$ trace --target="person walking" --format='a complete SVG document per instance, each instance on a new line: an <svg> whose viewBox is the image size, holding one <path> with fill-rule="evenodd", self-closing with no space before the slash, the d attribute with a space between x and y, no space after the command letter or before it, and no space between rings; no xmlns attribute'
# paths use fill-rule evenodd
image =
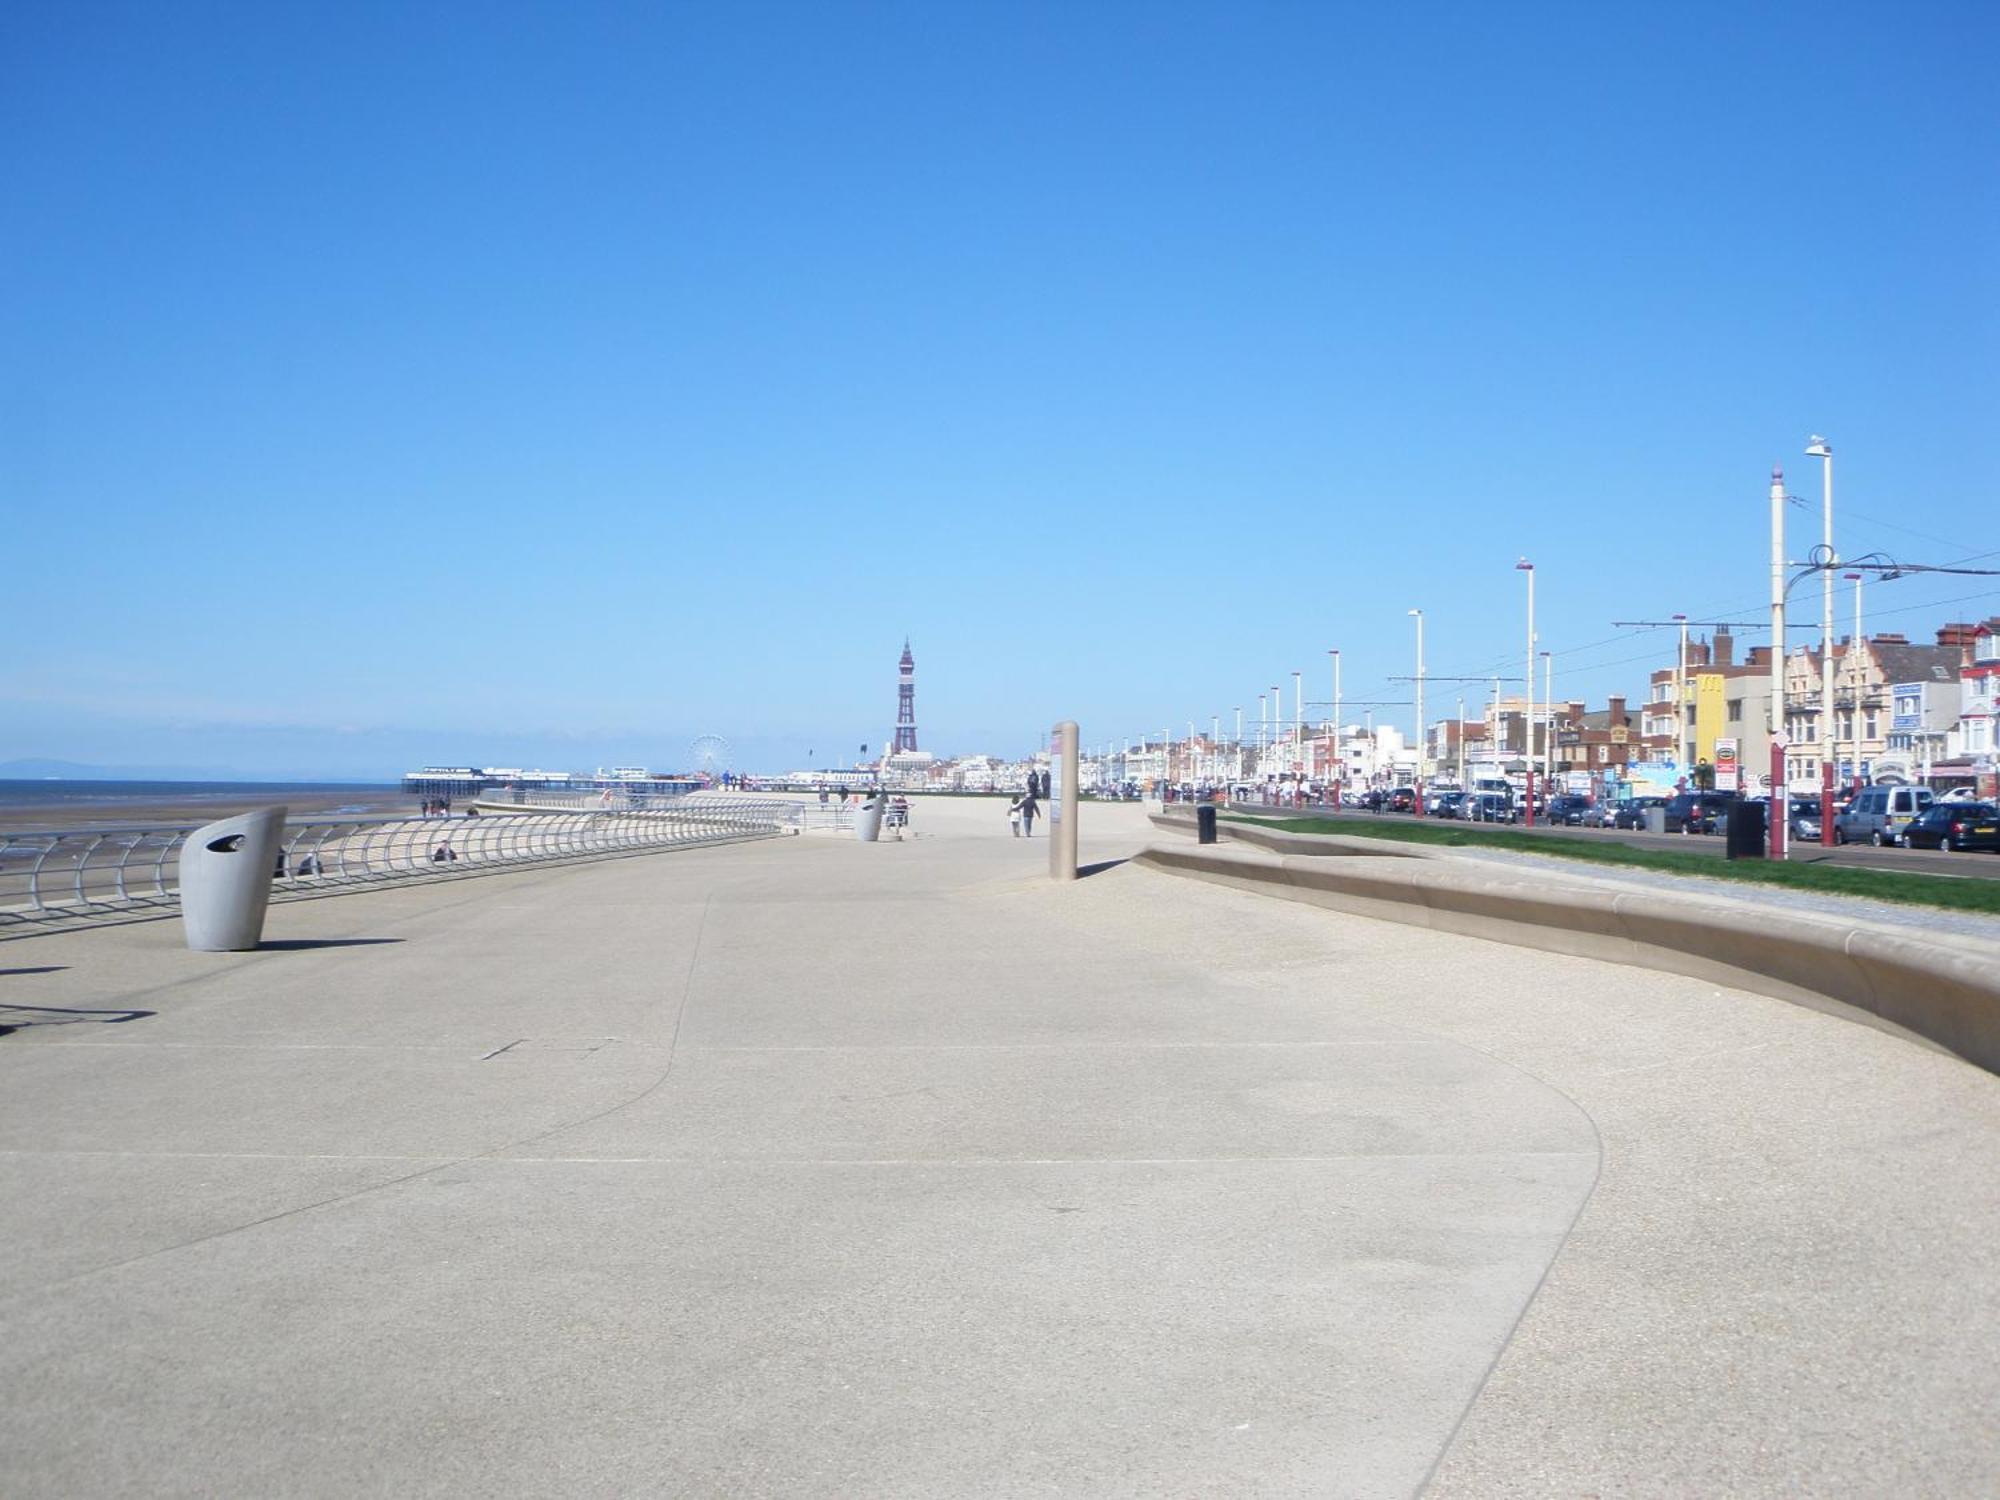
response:
<svg viewBox="0 0 2000 1500"><path fill-rule="evenodd" d="M1024 794L1020 802L1021 819L1024 837L1033 837L1033 821L1040 810L1035 792L1031 789Z"/></svg>
<svg viewBox="0 0 2000 1500"><path fill-rule="evenodd" d="M1022 810L1023 798L1017 797L1009 805L1008 812L1011 834L1017 838L1021 836Z"/></svg>

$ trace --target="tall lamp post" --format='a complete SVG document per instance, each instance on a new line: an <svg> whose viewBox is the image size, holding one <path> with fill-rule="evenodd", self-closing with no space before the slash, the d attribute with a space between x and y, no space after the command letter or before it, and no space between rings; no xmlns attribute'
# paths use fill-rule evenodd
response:
<svg viewBox="0 0 2000 1500"><path fill-rule="evenodd" d="M1832 656L1832 634L1834 626L1834 586L1833 569L1838 560L1833 548L1833 502L1832 449L1825 439L1815 433L1804 453L1822 459L1823 481L1823 598L1821 672L1822 678L1821 787L1820 804L1822 845L1834 845L1833 806L1834 765L1833 761L1834 679Z"/></svg>
<svg viewBox="0 0 2000 1500"><path fill-rule="evenodd" d="M1683 778L1692 786L1690 761L1686 740L1687 656L1688 640L1688 622L1686 614L1676 614L1672 617L1679 625L1679 643L1674 691L1674 756Z"/></svg>
<svg viewBox="0 0 2000 1500"><path fill-rule="evenodd" d="M1339 809L1344 790L1345 771L1344 744L1341 719L1341 652L1335 647L1329 653L1332 659L1333 683L1333 708L1332 741L1334 761L1334 808Z"/></svg>
<svg viewBox="0 0 2000 1500"><path fill-rule="evenodd" d="M1295 716L1292 759L1295 775L1303 776L1303 719L1302 672L1294 670L1292 674L1294 678Z"/></svg>
<svg viewBox="0 0 2000 1500"><path fill-rule="evenodd" d="M1416 620L1416 724L1417 736L1414 811L1420 817L1424 812L1424 790L1427 741L1424 725L1424 684L1425 670L1423 640L1423 610L1414 608L1406 612Z"/></svg>
<svg viewBox="0 0 2000 1500"><path fill-rule="evenodd" d="M1849 672L1853 704L1851 723L1853 743L1853 762L1850 783L1852 792L1857 794L1862 787L1861 770L1861 685L1855 679L1857 675L1858 652L1863 638L1863 611L1862 586L1864 575L1859 572L1848 572L1842 576L1854 584L1853 626L1849 654Z"/></svg>
<svg viewBox="0 0 2000 1500"><path fill-rule="evenodd" d="M1515 566L1516 570L1525 572L1527 581L1527 632L1525 673L1524 756L1526 773L1525 824L1533 827L1535 803L1534 740L1533 736L1535 663L1534 590L1535 579L1534 564L1522 556Z"/></svg>
<svg viewBox="0 0 2000 1500"><path fill-rule="evenodd" d="M1778 860L1785 859L1788 827L1784 677L1785 648L1784 513L1785 499L1782 468L1773 467L1770 489L1771 603L1770 727L1771 731L1769 826L1769 857Z"/></svg>
<svg viewBox="0 0 2000 1500"><path fill-rule="evenodd" d="M1269 744L1269 756L1274 767L1281 764L1278 754L1278 745L1282 723L1282 695L1279 685L1272 685L1269 690L1271 706L1271 714Z"/></svg>

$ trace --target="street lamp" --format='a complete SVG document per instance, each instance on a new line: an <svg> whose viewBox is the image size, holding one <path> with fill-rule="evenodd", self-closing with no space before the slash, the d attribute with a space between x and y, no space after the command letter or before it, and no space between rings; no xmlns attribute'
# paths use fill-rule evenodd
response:
<svg viewBox="0 0 2000 1500"><path fill-rule="evenodd" d="M1816 434L1809 439L1805 454L1821 458L1823 471L1823 539L1824 553L1821 673L1822 679L1821 788L1821 843L1831 847L1836 839L1833 821L1833 791L1834 773L1832 735L1834 708L1834 676L1832 658L1832 634L1834 626L1834 583L1832 571L1838 560L1833 548L1833 503L1832 450L1824 438Z"/></svg>
<svg viewBox="0 0 2000 1500"><path fill-rule="evenodd" d="M1785 859L1788 828L1788 795L1784 709L1785 611L1784 549L1783 535L1785 498L1782 468L1773 466L1770 490L1771 603L1770 700L1771 758L1768 845L1771 859Z"/></svg>
<svg viewBox="0 0 2000 1500"><path fill-rule="evenodd" d="M1675 743L1675 760L1683 778L1690 778L1691 767L1686 740L1686 721L1688 622L1686 614L1676 614L1671 617L1679 624L1679 648L1674 689Z"/></svg>
<svg viewBox="0 0 2000 1500"><path fill-rule="evenodd" d="M1417 740L1414 812L1420 816L1424 813L1424 786L1427 743L1424 728L1424 683L1425 671L1423 641L1423 610L1415 608L1406 611L1416 622L1416 718Z"/></svg>
<svg viewBox="0 0 2000 1500"><path fill-rule="evenodd" d="M1295 700L1295 717L1292 759L1295 776L1302 774L1303 749L1303 721L1302 672L1294 670L1292 674L1294 678Z"/></svg>
<svg viewBox="0 0 2000 1500"><path fill-rule="evenodd" d="M1527 580L1527 638L1524 701L1524 756L1526 775L1525 824L1533 827L1535 796L1534 747L1534 666L1536 639L1534 620L1534 591L1535 579L1534 564L1522 556L1515 566L1516 570L1525 572Z"/></svg>
<svg viewBox="0 0 2000 1500"><path fill-rule="evenodd" d="M1337 811L1340 806L1345 777L1344 743L1341 720L1341 652L1335 647L1329 653L1332 659L1333 681L1333 710L1332 739L1334 759L1334 806Z"/></svg>
<svg viewBox="0 0 2000 1500"><path fill-rule="evenodd" d="M1279 764L1277 749L1282 720L1282 697L1279 685L1272 685L1269 690L1271 703L1271 714L1269 744L1269 758L1274 767Z"/></svg>
<svg viewBox="0 0 2000 1500"><path fill-rule="evenodd" d="M1854 584L1853 630L1849 650L1849 675L1852 680L1856 675L1859 649L1862 641L1862 584L1864 576L1861 572L1848 572L1842 576ZM1854 752L1851 788L1857 794L1861 786L1861 687L1857 682L1853 687L1853 712L1852 723Z"/></svg>

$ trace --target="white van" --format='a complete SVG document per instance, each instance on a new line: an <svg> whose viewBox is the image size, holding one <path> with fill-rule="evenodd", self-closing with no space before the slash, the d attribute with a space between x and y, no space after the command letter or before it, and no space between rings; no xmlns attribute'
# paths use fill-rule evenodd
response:
<svg viewBox="0 0 2000 1500"><path fill-rule="evenodd" d="M1904 786L1873 786L1862 789L1835 818L1835 842L1842 843L1864 840L1876 846L1899 843L1904 829L1933 804L1933 793L1927 788Z"/></svg>

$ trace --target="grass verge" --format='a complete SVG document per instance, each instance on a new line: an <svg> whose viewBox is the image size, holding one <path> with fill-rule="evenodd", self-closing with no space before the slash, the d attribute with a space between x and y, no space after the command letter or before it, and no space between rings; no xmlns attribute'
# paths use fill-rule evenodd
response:
<svg viewBox="0 0 2000 1500"><path fill-rule="evenodd" d="M2000 915L2000 880L1882 871L1818 863L1731 861L1709 855L1650 849L1617 842L1541 836L1505 830L1444 826L1419 822L1383 823L1368 819L1333 817L1268 818L1226 813L1226 818L1291 832L1352 835L1444 847L1485 847L1597 864L1964 911ZM1966 859L1994 857L1967 854Z"/></svg>

